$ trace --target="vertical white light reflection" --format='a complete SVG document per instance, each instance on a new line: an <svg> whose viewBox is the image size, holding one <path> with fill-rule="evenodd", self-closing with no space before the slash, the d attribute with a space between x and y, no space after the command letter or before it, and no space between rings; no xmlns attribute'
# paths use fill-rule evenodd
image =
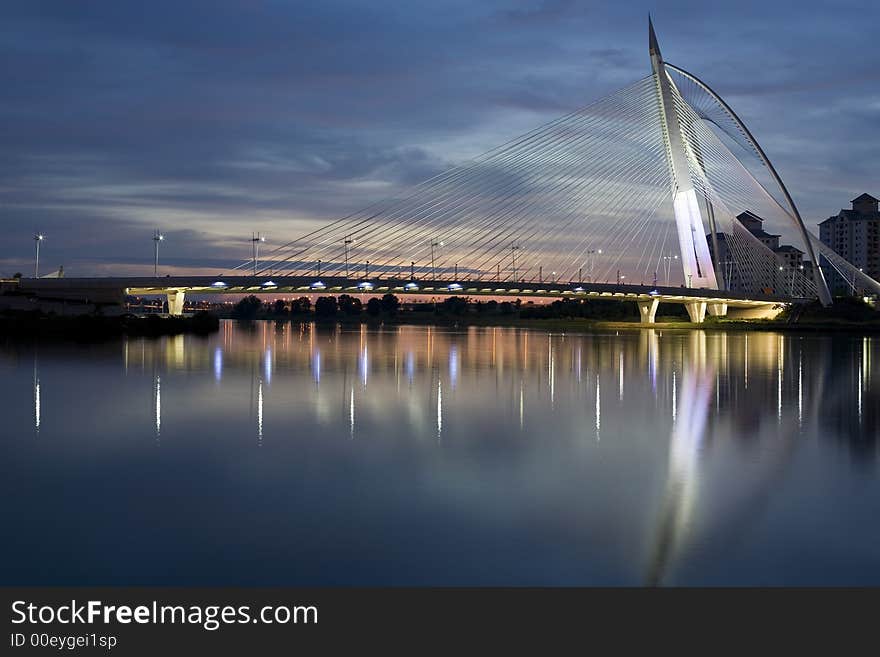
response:
<svg viewBox="0 0 880 657"><path fill-rule="evenodd" d="M870 371L871 349L871 342L868 337L864 337L862 347L862 378L866 387L866 391L870 386Z"/></svg>
<svg viewBox="0 0 880 657"><path fill-rule="evenodd" d="M624 357L622 349L619 355L619 401L623 402L624 390Z"/></svg>
<svg viewBox="0 0 880 657"><path fill-rule="evenodd" d="M260 379L258 383L257 404L257 419L258 441L258 446L262 446L263 432L263 383Z"/></svg>
<svg viewBox="0 0 880 657"><path fill-rule="evenodd" d="M548 372L551 401L551 407L555 407L555 356L552 349L552 343L548 343Z"/></svg>
<svg viewBox="0 0 880 657"><path fill-rule="evenodd" d="M222 378L223 362L223 351L218 345L215 349L213 359L213 366L215 381L220 382Z"/></svg>
<svg viewBox="0 0 880 657"><path fill-rule="evenodd" d="M264 375L267 385L271 385L272 372L273 362L273 356L271 348L267 346L264 356Z"/></svg>
<svg viewBox="0 0 880 657"><path fill-rule="evenodd" d="M782 413L783 385L784 350L784 338L780 335L777 341L777 416L778 420L781 421Z"/></svg>
<svg viewBox="0 0 880 657"><path fill-rule="evenodd" d="M862 370L858 368L858 378L857 385L858 389L857 396L857 404L859 424L863 423L862 422L862 393L863 379Z"/></svg>
<svg viewBox="0 0 880 657"><path fill-rule="evenodd" d="M579 384L581 382L582 364L582 350L580 345L578 345L576 353L576 368L577 380Z"/></svg>
<svg viewBox="0 0 880 657"><path fill-rule="evenodd" d="M672 420L674 424L676 420L677 406L677 390L676 373L674 369L672 371Z"/></svg>
<svg viewBox="0 0 880 657"><path fill-rule="evenodd" d="M601 412L600 379L597 373L596 380L596 438L598 442L600 440L601 420Z"/></svg>
<svg viewBox="0 0 880 657"><path fill-rule="evenodd" d="M524 419L524 384L521 378L520 392L519 405L519 419L520 429L524 428L523 427Z"/></svg>
<svg viewBox="0 0 880 657"><path fill-rule="evenodd" d="M437 413L437 438L439 443L441 439L442 425L442 380L438 379Z"/></svg>
<svg viewBox="0 0 880 657"><path fill-rule="evenodd" d="M352 385L350 392L350 437L353 439L354 428L355 424L355 407L354 388Z"/></svg>
<svg viewBox="0 0 880 657"><path fill-rule="evenodd" d="M802 360L802 347L799 353L798 370L798 423L799 427L802 426L803 408L803 383Z"/></svg>
<svg viewBox="0 0 880 657"><path fill-rule="evenodd" d="M321 385L320 384L321 374L321 353L319 348L315 348L312 355L312 370L313 378L317 386Z"/></svg>
<svg viewBox="0 0 880 657"><path fill-rule="evenodd" d="M35 378L34 391L34 408L35 428L38 434L40 430L41 420L41 398L40 383L38 378Z"/></svg>
<svg viewBox="0 0 880 657"><path fill-rule="evenodd" d="M155 431L157 439L160 437L161 431L161 381L159 376L157 374L155 384Z"/></svg>
<svg viewBox="0 0 880 657"><path fill-rule="evenodd" d="M415 364L414 359L414 355L413 351L408 351L406 357L405 362L405 366L409 384L412 385L414 378Z"/></svg>
<svg viewBox="0 0 880 657"><path fill-rule="evenodd" d="M367 386L369 363L368 349L365 343L362 351L359 363L361 372L362 379L362 383L365 389L366 385Z"/></svg>
<svg viewBox="0 0 880 657"><path fill-rule="evenodd" d="M744 337L744 388L748 390L748 365L749 361L748 357L749 353L748 346L748 337L747 333Z"/></svg>
<svg viewBox="0 0 880 657"><path fill-rule="evenodd" d="M451 345L449 353L449 370L451 387L455 390L458 377L458 356L457 345Z"/></svg>

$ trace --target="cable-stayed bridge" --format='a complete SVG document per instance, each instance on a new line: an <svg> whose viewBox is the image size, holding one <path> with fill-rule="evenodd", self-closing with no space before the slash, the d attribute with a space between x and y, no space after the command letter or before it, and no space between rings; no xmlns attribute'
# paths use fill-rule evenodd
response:
<svg viewBox="0 0 880 657"><path fill-rule="evenodd" d="M684 303L693 322L701 322L707 313L773 317L784 305L818 298L824 304L832 303L823 269L832 268L854 287L880 293L880 284L834 253L807 230L794 201L762 148L728 104L697 76L664 61L652 26L649 22L650 75L598 101L548 123L391 198L320 227L216 277L22 280L21 289L43 297L117 299L126 294L167 293L171 314L181 312L185 293L388 292L411 294L590 298L600 296L637 301L644 322L654 322L658 302ZM782 258L736 218L746 211L762 220L765 227L797 244L801 259Z"/></svg>

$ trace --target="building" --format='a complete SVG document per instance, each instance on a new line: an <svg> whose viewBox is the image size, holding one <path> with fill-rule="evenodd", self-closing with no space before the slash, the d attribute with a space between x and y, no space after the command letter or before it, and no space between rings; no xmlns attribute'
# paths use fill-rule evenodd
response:
<svg viewBox="0 0 880 657"><path fill-rule="evenodd" d="M865 192L851 201L852 209L841 209L839 213L819 223L821 241L849 262L876 280L880 277L880 212L878 212L878 199ZM844 280L831 266L823 267L829 287L837 294L852 294L852 283Z"/></svg>
<svg viewBox="0 0 880 657"><path fill-rule="evenodd" d="M713 241L711 234L707 236L713 263L716 263L716 269L723 277L725 289L741 292L761 292L771 294L789 294L802 293L801 286L797 283L801 278L798 273L812 279L812 266L809 260L804 260L804 252L793 246L780 243L780 235L766 232L763 228L763 218L750 211L745 211L736 217L738 222L768 250L762 253L760 249L753 253L749 263L740 263L730 245L729 236L724 233L717 233ZM714 253L714 241L718 246L718 258Z"/></svg>

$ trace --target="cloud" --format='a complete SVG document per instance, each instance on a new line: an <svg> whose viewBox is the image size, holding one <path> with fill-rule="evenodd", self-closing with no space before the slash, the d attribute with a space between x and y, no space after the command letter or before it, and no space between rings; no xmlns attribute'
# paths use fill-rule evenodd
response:
<svg viewBox="0 0 880 657"><path fill-rule="evenodd" d="M96 272L109 252L121 267L140 268L152 229L188 230L213 266L218 258L246 259L251 230L264 230L280 242L320 222L351 213L648 74L646 23L648 4L550 1L366 3L339 0L320 3L245 2L240 0L70 3L64 0L7 2L0 11L0 141L0 223L6 231L2 256L11 268L27 266L34 229L53 234L45 246L75 270ZM666 57L703 77L729 100L758 136L808 216L821 219L862 191L874 192L880 137L875 129L878 45L861 31L880 10L806 3L795 13L757 1L724 8L693 2L669 2L655 9L655 22ZM179 243L178 238L167 241L169 259Z"/></svg>

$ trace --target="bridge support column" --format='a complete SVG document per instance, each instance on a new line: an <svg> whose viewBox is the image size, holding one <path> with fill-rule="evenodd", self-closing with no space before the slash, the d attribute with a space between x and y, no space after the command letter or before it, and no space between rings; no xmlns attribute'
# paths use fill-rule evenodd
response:
<svg viewBox="0 0 880 657"><path fill-rule="evenodd" d="M707 311L710 316L716 316L723 317L727 316L728 311L728 307L727 303L713 303L707 305Z"/></svg>
<svg viewBox="0 0 880 657"><path fill-rule="evenodd" d="M641 323L655 323L656 312L659 304L659 299L652 299L650 300L639 300L637 303L640 313L641 319Z"/></svg>
<svg viewBox="0 0 880 657"><path fill-rule="evenodd" d="M168 314L174 316L178 316L183 314L184 295L185 295L184 290L169 290L166 295L168 306Z"/></svg>
<svg viewBox="0 0 880 657"><path fill-rule="evenodd" d="M708 304L704 301L696 301L692 302L688 302L684 304L692 323L703 323L705 319Z"/></svg>

